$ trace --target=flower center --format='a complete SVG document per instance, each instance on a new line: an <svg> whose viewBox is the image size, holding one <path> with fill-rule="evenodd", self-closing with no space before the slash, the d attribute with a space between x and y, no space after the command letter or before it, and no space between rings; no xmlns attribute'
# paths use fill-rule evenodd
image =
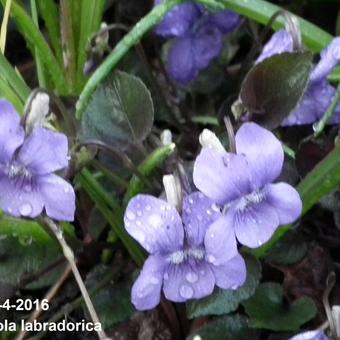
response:
<svg viewBox="0 0 340 340"><path fill-rule="evenodd" d="M32 174L30 172L26 167L19 163L15 161L10 163L6 166L5 172L10 179L17 178L19 177L24 180L29 180L32 178Z"/></svg>
<svg viewBox="0 0 340 340"><path fill-rule="evenodd" d="M177 265L182 263L190 258L194 259L195 260L201 260L203 259L205 255L205 251L203 248L197 247L193 247L191 248L187 248L183 250L177 251L169 255L168 260L170 262L173 264Z"/></svg>
<svg viewBox="0 0 340 340"><path fill-rule="evenodd" d="M238 210L242 211L241 212L247 209L250 205L254 204L258 204L262 202L265 198L265 194L263 190L257 190L259 191L254 191L251 193L247 195L242 197L239 201L237 205Z"/></svg>

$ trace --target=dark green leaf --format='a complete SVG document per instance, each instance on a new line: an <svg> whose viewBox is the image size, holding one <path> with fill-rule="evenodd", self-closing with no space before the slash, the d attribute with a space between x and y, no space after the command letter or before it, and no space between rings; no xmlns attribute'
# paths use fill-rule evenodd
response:
<svg viewBox="0 0 340 340"><path fill-rule="evenodd" d="M101 265L94 268L89 274L86 280L86 285L90 291L94 289L95 291L92 296L92 301L97 312L103 328L109 329L116 324L129 318L134 311L134 309L130 301L130 285L125 282L117 283L112 280L111 268ZM87 310L84 304L85 311Z"/></svg>
<svg viewBox="0 0 340 340"><path fill-rule="evenodd" d="M247 267L247 278L245 284L240 288L236 290L225 290L217 288L212 295L200 300L193 300L187 303L186 308L188 317L192 318L200 316L213 315L220 315L229 313L236 310L240 302L249 298L255 291L261 276L261 265L255 258L249 255L244 255Z"/></svg>
<svg viewBox="0 0 340 340"><path fill-rule="evenodd" d="M82 120L81 139L84 140L92 139L99 140L110 145L123 148L130 144L142 142L150 132L153 123L154 113L153 105L150 93L142 81L138 78L121 71L115 71L112 76L108 77L96 90L91 99L84 113Z"/></svg>
<svg viewBox="0 0 340 340"><path fill-rule="evenodd" d="M266 256L266 260L273 263L287 265L293 264L299 261L306 255L307 249L307 245L301 235L294 231L287 234L277 243L274 246L268 253Z"/></svg>
<svg viewBox="0 0 340 340"><path fill-rule="evenodd" d="M300 326L312 319L316 315L317 311L316 307L312 299L305 297L298 299L289 305L283 298L283 289L279 284L267 282L260 285L253 296L248 300L242 303L244 305L246 312L250 318L250 326L256 328L260 328L278 331L295 331L299 330Z"/></svg>
<svg viewBox="0 0 340 340"><path fill-rule="evenodd" d="M193 340L196 336L200 336L201 339L208 340L235 340L233 339L242 340L250 340L248 339L256 340L258 337L254 331L248 328L248 318L238 315L233 316L229 316L218 318L201 327L187 338L189 340Z"/></svg>
<svg viewBox="0 0 340 340"><path fill-rule="evenodd" d="M274 128L280 125L283 119L289 115L297 105L304 92L309 80L309 76L312 66L312 54L308 52L297 52L295 53L284 53L271 57L256 65L250 70L243 83L241 88L240 97L243 104L250 113L256 114L256 119L263 125L269 128Z"/></svg>

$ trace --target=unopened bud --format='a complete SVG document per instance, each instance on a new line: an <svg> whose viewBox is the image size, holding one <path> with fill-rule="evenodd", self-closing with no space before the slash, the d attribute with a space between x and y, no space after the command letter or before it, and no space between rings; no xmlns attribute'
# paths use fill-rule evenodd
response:
<svg viewBox="0 0 340 340"><path fill-rule="evenodd" d="M163 183L167 200L171 205L175 206L178 211L180 211L182 204L182 191L181 184L178 178L173 175L164 175L163 178Z"/></svg>
<svg viewBox="0 0 340 340"><path fill-rule="evenodd" d="M210 148L220 152L224 152L226 151L222 144L218 138L215 133L208 129L204 129L200 135L199 137L199 141L202 147Z"/></svg>
<svg viewBox="0 0 340 340"><path fill-rule="evenodd" d="M48 116L49 110L49 97L46 93L42 92L38 92L32 100L31 103L30 109L26 116L25 126L27 132L31 132L34 128L36 128L44 126L46 119L47 114Z"/></svg>

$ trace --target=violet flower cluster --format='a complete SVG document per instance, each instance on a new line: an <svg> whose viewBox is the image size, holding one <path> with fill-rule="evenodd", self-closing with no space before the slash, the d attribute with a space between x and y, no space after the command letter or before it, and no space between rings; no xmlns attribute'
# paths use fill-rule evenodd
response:
<svg viewBox="0 0 340 340"><path fill-rule="evenodd" d="M233 31L239 25L240 17L236 14L227 10L216 13L209 13L204 7L193 2L189 2L181 5L177 5L174 9L167 13L164 19L156 29L157 34L166 38L174 38L168 54L166 68L169 75L179 83L186 84L196 78L201 71L207 68L214 59L220 55L223 45L223 36L228 33ZM155 5L161 4L164 0L155 0Z"/></svg>
<svg viewBox="0 0 340 340"><path fill-rule="evenodd" d="M59 176L54 174L55 171L66 168L68 164L68 143L67 138L64 134L53 132L45 128L37 127L27 134L20 122L20 117L10 103L4 100L0 100L0 193L0 208L10 215L17 217L23 216L33 218L41 214L44 208L49 217L57 220L68 221L73 221L75 209L75 194L72 186Z"/></svg>
<svg viewBox="0 0 340 340"><path fill-rule="evenodd" d="M340 63L340 37L333 39L327 48L322 51L320 55L320 61L315 65L310 77L307 89L297 108L280 124L284 126L311 124L320 120L330 105L337 90L329 82L327 78L336 65ZM274 55L286 52L293 52L293 39L290 33L285 30L280 30L274 34L264 47L262 52L255 63L260 62ZM338 105L332 118L329 123L334 124L340 123L340 105Z"/></svg>
<svg viewBox="0 0 340 340"><path fill-rule="evenodd" d="M271 132L253 123L244 123L236 134L236 154L226 152L218 140L203 148L194 165L193 181L199 190L184 197L181 211L177 211L174 205L149 195L138 195L129 202L125 214L124 221L126 230L134 238L150 253L139 276L132 289L132 301L138 310L149 310L159 304L162 286L166 298L175 302L183 302L190 299L198 299L211 294L215 285L223 289L236 289L244 283L246 276L246 269L244 261L237 249L237 242L253 248L257 247L268 241L279 225L290 223L298 218L302 209L301 200L296 190L286 183L273 183L281 173L284 156L281 143Z"/></svg>

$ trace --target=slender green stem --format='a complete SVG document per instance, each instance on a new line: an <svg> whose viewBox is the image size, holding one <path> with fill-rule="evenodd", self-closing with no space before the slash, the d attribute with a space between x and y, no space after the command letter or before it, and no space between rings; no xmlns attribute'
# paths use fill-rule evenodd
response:
<svg viewBox="0 0 340 340"><path fill-rule="evenodd" d="M183 0L168 0L157 6L146 16L137 23L134 27L117 45L97 70L95 71L86 84L81 94L77 103L77 117L80 118L90 97L100 82L106 77L129 50L131 47L135 46L146 33L153 27L160 22L167 12L173 7L183 2Z"/></svg>
<svg viewBox="0 0 340 340"><path fill-rule="evenodd" d="M43 67L39 53L36 48L35 51L35 60L37 71L39 86L46 88L46 79ZM38 29L39 29L38 16L37 11L36 0L32 0L30 1L31 7L31 13L33 21Z"/></svg>
<svg viewBox="0 0 340 340"><path fill-rule="evenodd" d="M329 121L333 115L335 111L340 100L340 84L339 84L336 90L336 92L334 96L330 105L322 118L316 125L314 131L314 137L318 137L322 132L324 128Z"/></svg>

